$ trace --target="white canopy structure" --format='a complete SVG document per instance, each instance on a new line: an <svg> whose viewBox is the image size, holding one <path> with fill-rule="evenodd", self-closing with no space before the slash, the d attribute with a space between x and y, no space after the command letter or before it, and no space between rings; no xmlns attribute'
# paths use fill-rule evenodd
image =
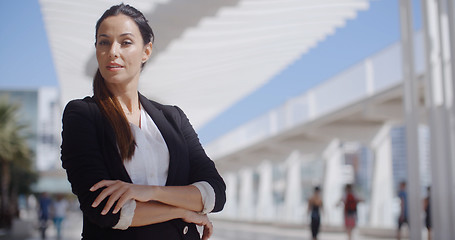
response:
<svg viewBox="0 0 455 240"><path fill-rule="evenodd" d="M166 104L176 104L183 108L197 129L222 112L227 108L265 83L338 28L343 26L347 20L355 17L357 12L370 7L367 0L192 0L138 0L125 2L141 10L149 20L156 37L152 57L141 76L140 91L148 97ZM91 83L97 66L95 58L94 39L95 23L105 10L115 3L107 0L40 0L42 11L60 87L63 104L74 98L80 98L92 94Z"/></svg>

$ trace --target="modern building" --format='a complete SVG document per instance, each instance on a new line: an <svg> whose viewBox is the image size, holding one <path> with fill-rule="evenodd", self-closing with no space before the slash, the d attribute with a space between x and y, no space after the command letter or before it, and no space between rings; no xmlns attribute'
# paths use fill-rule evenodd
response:
<svg viewBox="0 0 455 240"><path fill-rule="evenodd" d="M404 126L398 126L393 128L392 128L390 133L391 137L393 170L394 189L398 190L400 182L408 180L407 172L406 141L406 135ZM419 153L420 169L420 177L421 193L423 197L426 192L426 187L431 185L431 162L429 150L429 143L430 135L429 137L428 127L424 125L420 125L418 130L419 136Z"/></svg>
<svg viewBox="0 0 455 240"><path fill-rule="evenodd" d="M342 209L336 206L342 195L343 186L347 183L357 183L357 189L367 201L359 207L359 224L363 226L389 229L390 233L394 231L399 208L399 201L396 195L398 183L403 180L409 181L408 137L404 127L407 121L404 117L404 81L401 68L401 43L396 43L299 96L289 100L285 104L209 143L207 149L225 175L228 186L228 201L232 204L221 214L219 218L246 219L253 221L274 221L300 223L307 221L305 213L305 199L300 196L302 191L308 193L311 188L300 180L310 171L310 167L300 173L294 169L299 169L308 162L321 161L323 169L314 185L322 185L326 210L324 224L342 226ZM420 202L425 194L422 190L433 182L435 172L433 166L435 160L430 151L434 144L430 138L430 131L433 127L428 127L428 118L431 114L423 103L429 99L424 94L429 84L424 81L426 74L423 34L418 32L413 38L415 45L415 76L419 89L419 109L417 135L416 155L411 164L418 167L417 189L410 189L411 193L416 190L417 196L410 200ZM259 172L259 196L265 196L256 202L246 194L256 189L251 180L254 172ZM278 172L280 177L276 187L270 183L270 172ZM264 200L272 194L276 195L279 188L279 201ZM345 94L336 94L342 88ZM422 211L418 207L417 214ZM235 198L231 199L231 193Z"/></svg>
<svg viewBox="0 0 455 240"><path fill-rule="evenodd" d="M61 139L60 135L61 129L61 108L60 104L59 91L57 87L40 87L42 88L28 90L16 89L7 90L7 89L0 90L0 97L4 97L14 104L19 104L19 118L21 123L27 126L26 130L29 135L28 141L33 153L33 160L34 168L39 172L40 176L39 180L33 188L36 191L61 192L69 192L70 188L62 169L60 161L60 147Z"/></svg>

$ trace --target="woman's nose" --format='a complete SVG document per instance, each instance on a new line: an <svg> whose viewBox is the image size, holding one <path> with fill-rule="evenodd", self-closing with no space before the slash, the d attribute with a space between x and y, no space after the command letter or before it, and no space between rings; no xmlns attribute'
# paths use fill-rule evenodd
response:
<svg viewBox="0 0 455 240"><path fill-rule="evenodd" d="M115 43L113 43L110 48L109 55L109 57L114 59L118 57L119 51L119 45Z"/></svg>

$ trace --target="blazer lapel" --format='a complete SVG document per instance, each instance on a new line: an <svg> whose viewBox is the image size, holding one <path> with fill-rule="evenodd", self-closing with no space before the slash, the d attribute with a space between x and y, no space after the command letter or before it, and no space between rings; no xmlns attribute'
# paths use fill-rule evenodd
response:
<svg viewBox="0 0 455 240"><path fill-rule="evenodd" d="M115 137L115 132L109 121L103 114L93 97L85 97L83 100L91 104L89 105L91 109L94 114L96 118L97 123L101 124L101 126L103 127L99 128L103 130L99 136L101 140L102 139L106 138L109 142L115 146L117 146L116 135Z"/></svg>
<svg viewBox="0 0 455 240"><path fill-rule="evenodd" d="M168 175L166 185L173 185L175 177L176 176L179 157L179 148L180 144L178 141L179 138L176 131L175 132L172 126L166 118L162 110L157 108L153 103L141 94L139 92L139 98L141 103L145 110L151 117L161 133L165 141L169 151L169 157L170 155Z"/></svg>
<svg viewBox="0 0 455 240"><path fill-rule="evenodd" d="M116 137L115 132L108 119L104 116L96 103L93 98L88 97L84 100L91 102L92 110L95 114L97 123L101 125L97 127L100 131L98 136L102 142L103 155L110 161L114 164L110 169L113 177L119 177L123 180L131 183L132 181L130 177L123 164L122 160L118 151Z"/></svg>

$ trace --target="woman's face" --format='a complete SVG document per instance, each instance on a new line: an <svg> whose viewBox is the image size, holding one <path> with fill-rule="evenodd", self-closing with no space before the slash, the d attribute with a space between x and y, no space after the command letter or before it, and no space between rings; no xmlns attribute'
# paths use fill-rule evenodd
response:
<svg viewBox="0 0 455 240"><path fill-rule="evenodd" d="M141 70L141 66L149 57L151 53L151 43L144 45L142 37L138 27L134 20L127 16L122 14L118 14L120 15L107 17L100 25L97 35L96 51L96 55L100 71L107 84L122 85L127 84L133 81L138 81Z"/></svg>

